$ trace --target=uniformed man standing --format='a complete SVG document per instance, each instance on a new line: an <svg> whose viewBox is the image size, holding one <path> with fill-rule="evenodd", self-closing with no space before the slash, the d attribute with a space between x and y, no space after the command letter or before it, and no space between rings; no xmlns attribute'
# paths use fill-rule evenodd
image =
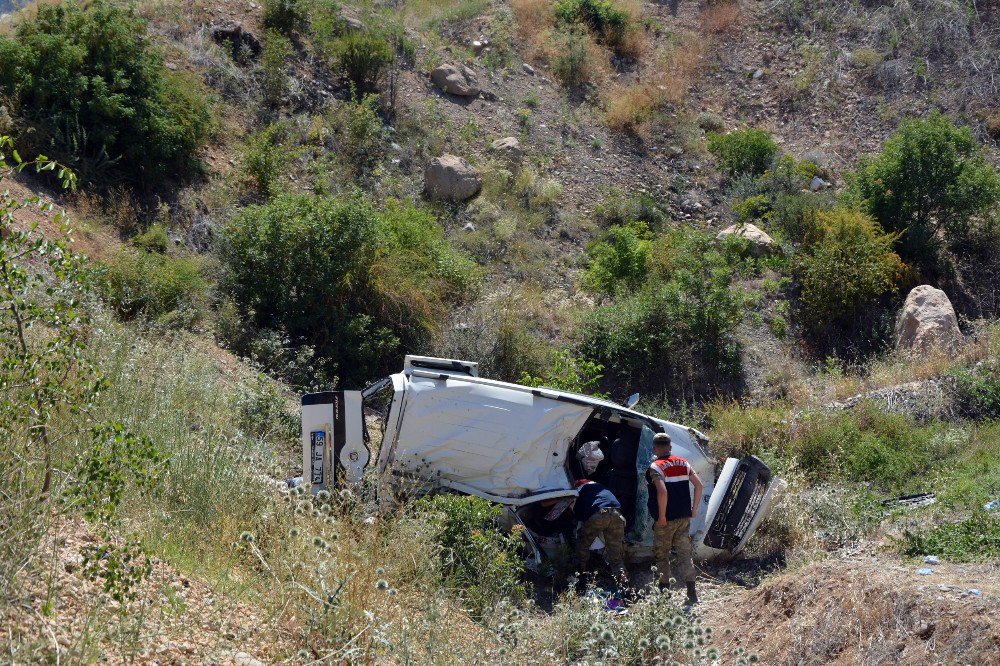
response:
<svg viewBox="0 0 1000 666"><path fill-rule="evenodd" d="M672 441L667 433L657 433L653 440L654 460L647 471L649 490L648 508L654 520L654 551L661 589L668 589L671 575L670 553L672 548L676 553L678 574L686 584L689 605L697 603L695 584L696 572L693 563L690 530L691 519L695 517L700 504L703 491L703 484L691 465L683 458L671 453ZM694 498L693 503L690 488L694 485Z"/></svg>

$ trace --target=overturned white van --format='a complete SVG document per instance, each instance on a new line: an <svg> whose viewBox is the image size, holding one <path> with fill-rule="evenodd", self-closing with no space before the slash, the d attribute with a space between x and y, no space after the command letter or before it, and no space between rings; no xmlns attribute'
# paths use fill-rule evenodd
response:
<svg viewBox="0 0 1000 666"><path fill-rule="evenodd" d="M670 434L674 452L689 460L705 484L703 504L691 526L697 557L705 559L738 553L768 512L782 483L759 458L729 459L720 465L706 452L707 438L697 430L642 414L612 402L570 392L512 384L478 377L477 363L407 355L403 370L360 391L340 391L309 394L302 397L302 437L304 476L314 492L357 483L372 465L384 493L396 486L421 486L423 490L445 489L478 496L508 506L515 518L526 524L534 545L546 539L528 518L546 499L575 497L574 480L585 477L605 484L618 496L627 524L626 540L639 548L652 544L652 521L646 509L647 487L644 474L653 458L652 437L657 431ZM596 441L604 458L591 473L585 472L576 454L582 445ZM375 460L371 449L374 439L365 418L365 407L381 410L383 432Z"/></svg>

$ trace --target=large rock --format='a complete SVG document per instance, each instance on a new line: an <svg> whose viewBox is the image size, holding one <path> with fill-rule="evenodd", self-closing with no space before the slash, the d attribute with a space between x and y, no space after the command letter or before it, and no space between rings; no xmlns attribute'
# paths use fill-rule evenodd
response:
<svg viewBox="0 0 1000 666"><path fill-rule="evenodd" d="M481 185L481 177L478 171L464 159L460 157L448 154L431 159L425 170L424 190L430 197L454 201L463 201L474 196L479 192Z"/></svg>
<svg viewBox="0 0 1000 666"><path fill-rule="evenodd" d="M776 251L776 247L772 238L762 230L753 224L747 223L741 223L732 225L723 230L718 234L717 239L722 240L729 236L736 236L747 239L750 243L751 251L754 257L762 257L770 254Z"/></svg>
<svg viewBox="0 0 1000 666"><path fill-rule="evenodd" d="M518 137L505 137L493 141L490 148L510 164L516 166L520 164L523 157L523 152Z"/></svg>
<svg viewBox="0 0 1000 666"><path fill-rule="evenodd" d="M480 92L480 87L474 72L467 67L446 63L435 68L431 73L431 81L445 92L458 96L476 97Z"/></svg>
<svg viewBox="0 0 1000 666"><path fill-rule="evenodd" d="M953 352L965 339L960 330L952 304L946 294L941 290L928 285L920 285L911 290L906 299L896 324L897 349L924 352L936 350Z"/></svg>

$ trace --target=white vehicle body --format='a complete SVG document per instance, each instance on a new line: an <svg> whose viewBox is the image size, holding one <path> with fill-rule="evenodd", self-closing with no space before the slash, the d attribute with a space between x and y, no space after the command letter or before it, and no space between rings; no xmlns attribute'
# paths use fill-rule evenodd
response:
<svg viewBox="0 0 1000 666"><path fill-rule="evenodd" d="M703 504L691 526L697 556L703 559L739 553L770 507L783 482L771 478L770 471L758 458L729 459L720 467L706 450L707 437L691 428L645 415L609 401L553 389L531 387L479 378L476 363L407 356L403 371L360 391L340 391L305 395L302 400L302 437L304 476L315 492L357 482L373 463L382 484L420 486L422 490L449 489L506 505L519 516L546 499L576 496L574 481L585 475L574 453L585 441L599 441L606 457L594 473L585 476L608 485L622 503L628 526L626 539L634 546L651 546L653 523L646 508L647 492L645 472L652 460L652 435L659 431L670 434L674 452L688 460L704 483ZM363 410L365 401L392 389L384 419L384 434L374 461Z"/></svg>

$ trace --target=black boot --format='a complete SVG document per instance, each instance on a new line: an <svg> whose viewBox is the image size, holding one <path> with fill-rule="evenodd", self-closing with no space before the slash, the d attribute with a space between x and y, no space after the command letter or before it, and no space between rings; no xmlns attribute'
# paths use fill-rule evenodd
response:
<svg viewBox="0 0 1000 666"><path fill-rule="evenodd" d="M694 580L687 583L687 605L693 606L698 603L698 599Z"/></svg>

